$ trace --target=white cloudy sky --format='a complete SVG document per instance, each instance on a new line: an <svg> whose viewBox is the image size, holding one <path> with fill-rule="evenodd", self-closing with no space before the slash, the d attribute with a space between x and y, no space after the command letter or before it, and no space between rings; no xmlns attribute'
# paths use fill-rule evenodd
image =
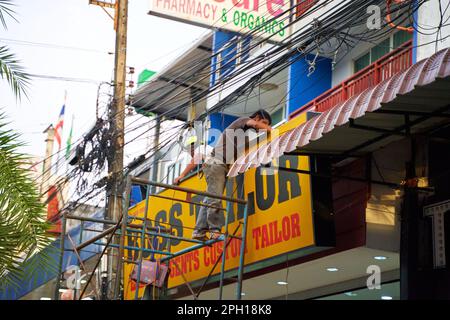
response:
<svg viewBox="0 0 450 320"><path fill-rule="evenodd" d="M89 5L87 0L15 0L18 23L8 19L8 30L0 29L0 45L6 45L16 54L28 72L32 74L74 78L91 79L99 82L111 80L113 72L113 56L106 53L114 50L115 39L112 21L100 7ZM0 80L0 110L7 115L11 127L22 134L22 140L28 144L22 150L30 154L43 156L45 151L45 136L42 132L51 124L56 122L67 90L67 99L63 142L69 133L72 114L75 118L74 131L74 140L78 138L95 122L95 108L97 92L97 84L39 79L33 78L29 92L29 98L18 102L5 82ZM128 51L127 66L135 66L138 75L145 68L158 71L174 58L185 50L197 39L206 33L206 29L151 16L147 14L151 0L130 0L129 16ZM56 48L52 45L62 46L71 48Z"/></svg>

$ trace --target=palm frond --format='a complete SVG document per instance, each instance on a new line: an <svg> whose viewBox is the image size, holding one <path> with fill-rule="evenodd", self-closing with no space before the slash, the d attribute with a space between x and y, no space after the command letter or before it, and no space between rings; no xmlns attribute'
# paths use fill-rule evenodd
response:
<svg viewBox="0 0 450 320"><path fill-rule="evenodd" d="M27 97L27 91L30 79L29 75L24 71L23 67L20 66L20 61L16 58L14 54L10 52L6 46L0 46L0 77L8 82L17 98L20 99L23 93Z"/></svg>
<svg viewBox="0 0 450 320"><path fill-rule="evenodd" d="M10 8L16 5L10 0L0 0L0 21L5 29L7 29L7 26L5 16L8 16L17 22L17 20L14 15L15 13L15 11Z"/></svg>
<svg viewBox="0 0 450 320"><path fill-rule="evenodd" d="M54 266L54 262L49 255L44 254L37 260L33 260L33 254L40 252L50 244L52 240L46 233L50 227L46 220L45 205L41 203L39 194L36 186L30 178L29 173L23 166L26 157L17 151L21 143L17 142L18 136L14 131L4 129L5 115L0 114L0 245L0 285L16 287L20 279L29 279L35 276L37 271L41 268L51 270ZM27 264L27 269L22 268L23 264Z"/></svg>

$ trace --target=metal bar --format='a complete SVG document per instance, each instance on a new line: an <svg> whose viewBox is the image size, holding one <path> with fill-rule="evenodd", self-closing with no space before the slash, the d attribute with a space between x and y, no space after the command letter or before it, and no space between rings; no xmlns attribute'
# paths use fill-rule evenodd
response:
<svg viewBox="0 0 450 320"><path fill-rule="evenodd" d="M391 130L373 127L364 125L356 124L354 119L350 119L349 122L349 127L351 128L369 131L384 133L388 133L394 135L406 136L406 134L402 132L394 130Z"/></svg>
<svg viewBox="0 0 450 320"><path fill-rule="evenodd" d="M314 176L326 178L337 178L355 181L362 182L368 182L376 184L378 184L395 188L400 188L401 186L400 184L373 180L369 181L365 178L361 178L345 176L337 175L331 175L325 174L315 173L311 171L284 167L279 167L271 166L275 169L277 169L283 171L309 175Z"/></svg>
<svg viewBox="0 0 450 320"><path fill-rule="evenodd" d="M157 227L147 226L146 228L147 230L151 230L153 232L157 232L158 230L158 228ZM142 224L126 224L129 226L135 228L141 228L142 226ZM167 233L169 229L165 228L166 227L161 227L161 231ZM143 219L142 220L143 222Z"/></svg>
<svg viewBox="0 0 450 320"><path fill-rule="evenodd" d="M146 235L157 236L159 236L163 238L179 240L188 242L197 243L203 243L203 241L199 240L181 237L168 234L161 233L159 234L155 232L145 232ZM128 228L127 229L126 231L129 232L142 233L142 231L140 230Z"/></svg>
<svg viewBox="0 0 450 320"><path fill-rule="evenodd" d="M395 115L399 115L403 116L403 115L407 114L411 116L427 116L430 114L426 112L409 111L393 110L378 109L380 110L375 110L371 112L375 113L384 114ZM442 118L450 118L450 114L440 114L436 115L431 116L433 117Z"/></svg>
<svg viewBox="0 0 450 320"><path fill-rule="evenodd" d="M126 227L128 220L128 206L129 206L131 190L132 186L130 177L127 177L127 180L125 188L125 199L123 204L123 216L121 230L122 230L119 243L119 248L117 266L116 276L115 289L115 297L117 301L119 299L121 278L122 274L124 274L124 270L122 270L123 266L124 253L125 235Z"/></svg>
<svg viewBox="0 0 450 320"><path fill-rule="evenodd" d="M248 207L249 206L245 205L244 212L244 221L242 235L241 248L240 255L240 259L238 273L237 294L237 300L241 300L242 294L242 285L244 269L245 260L246 240L247 231L248 219Z"/></svg>
<svg viewBox="0 0 450 320"><path fill-rule="evenodd" d="M95 229L85 228L84 231L93 232L101 232L104 230L99 230Z"/></svg>
<svg viewBox="0 0 450 320"><path fill-rule="evenodd" d="M216 260L208 275L205 279L196 295L197 297L198 298L202 291L204 287L207 283L212 274L217 266L221 259L221 256L219 256ZM233 234L234 235L236 234L240 226L240 224L238 224L238 225L234 231ZM230 239L226 245L226 246L225 250L231 242L233 240L231 239Z"/></svg>
<svg viewBox="0 0 450 320"><path fill-rule="evenodd" d="M141 249L145 249L144 240L145 242L145 234L147 222L149 201L150 189L148 186L146 189L146 200L145 205L144 220L141 226L142 229L140 247L141 245ZM140 279L142 267L143 255L144 250L140 250L139 255L139 260L137 276L136 283L135 300L138 300L139 290ZM130 180L132 180L132 177L130 177Z"/></svg>
<svg viewBox="0 0 450 320"><path fill-rule="evenodd" d="M448 111L450 109L450 105L449 105L442 107L426 115L411 121L407 126L406 124L393 129L396 131L401 131L405 130L408 126L412 126L420 123L430 118L443 113L444 112ZM390 133L386 133L381 135L380 136L367 141L342 153L344 156L352 153L372 144L380 141L383 140L391 135Z"/></svg>
<svg viewBox="0 0 450 320"><path fill-rule="evenodd" d="M67 223L65 211L62 214L62 227L60 241L60 255L58 263L58 275L56 280L54 296L54 300L59 300L59 293L62 271L63 260L65 249L65 243L66 223Z"/></svg>
<svg viewBox="0 0 450 320"><path fill-rule="evenodd" d="M87 217L77 216L71 215L67 215L66 219L71 219L83 221L93 222L107 224L111 225L115 225L117 223L115 222L110 220L106 220L98 219Z"/></svg>
<svg viewBox="0 0 450 320"><path fill-rule="evenodd" d="M149 185L150 185L167 189L170 189L194 194L206 196L210 198L233 202L236 203L246 204L248 202L245 200L241 199L237 199L221 196L207 192L200 191L188 188L186 188L178 186L166 184L156 182L134 177L132 177L132 181L138 184Z"/></svg>
<svg viewBox="0 0 450 320"><path fill-rule="evenodd" d="M148 253L160 254L162 255L171 256L172 254L172 253L165 251L156 250L152 249L148 249L139 247L129 246L124 246L124 249L129 250L140 251ZM117 244L110 244L109 246L113 248L119 248L119 245ZM98 242L94 244L101 246L105 246L105 244Z"/></svg>
<svg viewBox="0 0 450 320"><path fill-rule="evenodd" d="M172 254L172 255L170 258L174 258L179 256L196 250L205 246L209 246L217 242L222 241L219 239L212 239L210 240L204 241L203 243L184 249ZM161 259L161 262L164 262L170 259L166 257Z"/></svg>
<svg viewBox="0 0 450 320"><path fill-rule="evenodd" d="M173 263L177 269L180 273L182 277L185 284L188 288L191 293L192 297L193 295L194 300L197 300L197 297L192 287L184 275L184 274L176 261L177 260L173 260Z"/></svg>
<svg viewBox="0 0 450 320"><path fill-rule="evenodd" d="M225 231L223 243L222 256L222 260L219 287L219 300L222 300L223 294L223 283L225 271L226 253L226 247L228 236L227 238L228 232L228 213L231 211L230 202L227 202L227 209L225 212Z"/></svg>
<svg viewBox="0 0 450 320"><path fill-rule="evenodd" d="M210 205L204 203L200 203L186 200L175 198L168 197L154 194L149 196L159 198L170 200L172 201L176 201L193 204L197 205L211 208L223 211L225 211L225 209L223 208Z"/></svg>
<svg viewBox="0 0 450 320"><path fill-rule="evenodd" d="M81 294L79 298L79 300L81 300L89 284L92 279L93 275L94 275L97 268L100 263L101 260L114 236L114 232L119 228L123 216L121 215L118 222L117 223L113 229L114 229L110 236L105 245L105 247L99 257L94 268L89 277Z"/></svg>
<svg viewBox="0 0 450 320"><path fill-rule="evenodd" d="M117 229L116 227L112 227L107 229L98 235L90 239L79 245L75 249L75 250L80 251L87 246L93 243L111 233L114 235L114 233Z"/></svg>
<svg viewBox="0 0 450 320"><path fill-rule="evenodd" d="M290 152L286 152L284 153L285 155L302 156L320 156L334 158L343 158L343 156L339 153L321 153L302 151L301 149L297 149L295 150ZM361 158L367 156L364 154L353 154L351 155L347 155L349 156L357 158Z"/></svg>
<svg viewBox="0 0 450 320"><path fill-rule="evenodd" d="M135 264L137 264L137 262L133 260L126 259L122 260L126 263Z"/></svg>
<svg viewBox="0 0 450 320"><path fill-rule="evenodd" d="M106 2L105 1L89 0L89 4L96 5L102 7L113 8L113 9L115 8L115 4Z"/></svg>
<svg viewBox="0 0 450 320"><path fill-rule="evenodd" d="M172 251L172 239L170 238L168 238L167 243L167 251L170 252ZM168 281L166 282L165 280L164 284L164 288L162 291L165 297L167 296L168 286ZM188 287L191 285L189 284L188 284L187 280L183 274L181 273L183 279ZM166 263L169 267L170 266L170 262L173 261L169 259ZM172 235L173 231L171 226L170 235ZM175 262L176 264L176 260L173 260ZM189 240L193 240L195 239L191 239Z"/></svg>
<svg viewBox="0 0 450 320"><path fill-rule="evenodd" d="M86 273L86 268L77 250L76 251L76 246L69 234L67 236L74 250L73 250L84 272L85 271ZM77 290L78 282L78 270L76 270L76 284L74 290L73 300L77 300L77 294L78 288ZM81 238L82 234L83 226L81 226L80 237L80 241L82 241ZM97 292L96 293L97 295Z"/></svg>

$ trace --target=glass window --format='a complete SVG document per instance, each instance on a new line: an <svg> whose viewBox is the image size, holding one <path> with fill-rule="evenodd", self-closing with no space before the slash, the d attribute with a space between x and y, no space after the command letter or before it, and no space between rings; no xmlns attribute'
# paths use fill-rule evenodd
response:
<svg viewBox="0 0 450 320"><path fill-rule="evenodd" d="M361 70L370 65L370 52L368 52L368 53L356 60L355 61L355 73L360 71Z"/></svg>
<svg viewBox="0 0 450 320"><path fill-rule="evenodd" d="M272 126L273 126L281 122L285 119L284 113L285 109L284 107L281 108L271 114L272 122Z"/></svg>
<svg viewBox="0 0 450 320"><path fill-rule="evenodd" d="M406 42L412 39L412 33L407 32L407 31L402 30L394 34L393 39L393 45L394 49L398 48L399 47Z"/></svg>
<svg viewBox="0 0 450 320"><path fill-rule="evenodd" d="M383 41L379 44L371 49L371 63L372 63L379 59L383 56L390 52L390 38L387 39Z"/></svg>

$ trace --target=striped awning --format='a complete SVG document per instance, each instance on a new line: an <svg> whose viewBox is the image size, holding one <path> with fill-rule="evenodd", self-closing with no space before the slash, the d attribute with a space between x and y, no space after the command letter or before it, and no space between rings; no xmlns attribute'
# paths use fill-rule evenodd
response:
<svg viewBox="0 0 450 320"><path fill-rule="evenodd" d="M233 177L251 168L255 168L263 164L271 163L273 159L277 158L286 153L304 149L313 144L317 146L319 142L333 136L336 131L345 132L345 135L332 137L328 139L328 148L332 151L340 150L339 144L351 145L352 139L359 144L364 140L369 140L398 128L398 122L404 119L395 117L410 112L412 124L424 121L415 121L427 113L433 115L443 106L450 105L450 47L436 53L428 58L416 63L406 70L401 72L373 87L322 113L273 139L269 142L241 157L230 168L228 176ZM364 133L364 128L374 128L367 125L370 118L375 123L379 129ZM354 125L355 119L366 123L358 126ZM342 127L346 127L343 131L335 130Z"/></svg>

